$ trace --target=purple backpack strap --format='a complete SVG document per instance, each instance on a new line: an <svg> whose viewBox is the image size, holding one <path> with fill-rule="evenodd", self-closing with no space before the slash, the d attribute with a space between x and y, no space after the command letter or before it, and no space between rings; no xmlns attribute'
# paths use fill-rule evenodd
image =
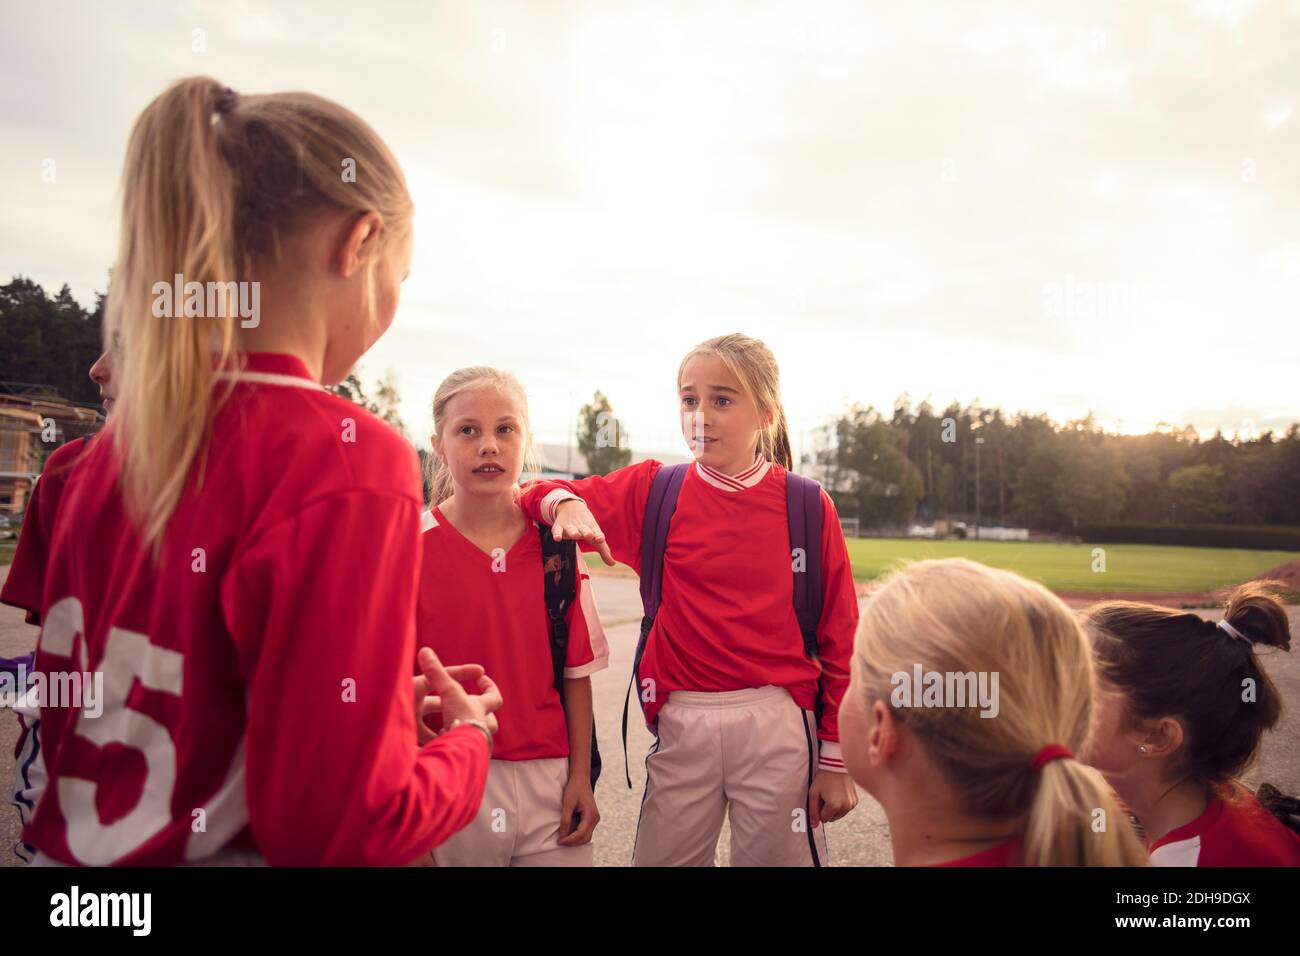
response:
<svg viewBox="0 0 1300 956"><path fill-rule="evenodd" d="M792 563L795 567L793 600L795 612L803 638L805 651L811 659L818 657L817 628L821 618L823 597L821 566L822 519L821 486L815 480L787 471L786 478L787 507ZM796 550L802 551L803 571L798 570L795 554Z"/></svg>
<svg viewBox="0 0 1300 956"><path fill-rule="evenodd" d="M643 606L643 618L634 656L631 680L625 696L622 720L622 736L625 761L625 775L628 787L632 786L628 762L627 733L630 694L636 687L639 701L639 666L662 596L663 565L669 524L674 513L680 488L690 464L686 463L661 467L654 477L647 500L642 530L640 578L640 588Z"/></svg>
<svg viewBox="0 0 1300 956"><path fill-rule="evenodd" d="M656 472L647 500L642 534L641 551L640 587L644 616L652 621L657 612L662 597L663 563L669 526L676 507L681 485L691 464L684 463L664 466Z"/></svg>
<svg viewBox="0 0 1300 956"><path fill-rule="evenodd" d="M14 658L8 658L0 657L0 672L10 673L16 676L20 674L30 674L34 668L34 653L30 653ZM20 697L24 689L20 687L19 691Z"/></svg>

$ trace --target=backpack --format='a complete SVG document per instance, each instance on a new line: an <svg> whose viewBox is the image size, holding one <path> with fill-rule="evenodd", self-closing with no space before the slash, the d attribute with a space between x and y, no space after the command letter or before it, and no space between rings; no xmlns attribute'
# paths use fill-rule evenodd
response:
<svg viewBox="0 0 1300 956"><path fill-rule="evenodd" d="M821 543L823 517L820 484L814 480L786 470L787 515L791 553L800 550L805 560L803 571L793 571L793 605L807 656L814 661L818 659L817 628L822 614ZM663 564L669 526L689 463L662 466L656 474L648 495L642 533L640 588L643 606L643 616L628 693L639 684L639 666L662 597ZM625 695L622 723L622 734L627 784L632 787L627 752L628 694ZM821 683L819 678L815 710L817 722L822 718Z"/></svg>
<svg viewBox="0 0 1300 956"><path fill-rule="evenodd" d="M1271 783L1261 783L1255 795L1260 804L1284 825L1296 833L1300 833L1300 798L1287 794Z"/></svg>
<svg viewBox="0 0 1300 956"><path fill-rule="evenodd" d="M565 668L569 635L567 613L577 595L577 542L572 540L555 541L550 527L539 523L549 635L553 667L553 683L563 702ZM594 792L602 767L596 733L595 717L593 712L591 743L590 782Z"/></svg>
<svg viewBox="0 0 1300 956"><path fill-rule="evenodd" d="M5 706L13 707L18 723L18 740L14 749L15 773L14 789L10 793L10 802L18 809L20 829L30 820L35 808L35 803L45 786L45 777L40 755L39 728L39 716L21 704L27 696L34 667L34 653L29 653L12 659L0 657L0 673L9 677L9 681L0 683L14 683L16 690L13 701L0 702L0 710ZM35 849L20 837L12 848L15 854L23 863L30 864L35 857Z"/></svg>

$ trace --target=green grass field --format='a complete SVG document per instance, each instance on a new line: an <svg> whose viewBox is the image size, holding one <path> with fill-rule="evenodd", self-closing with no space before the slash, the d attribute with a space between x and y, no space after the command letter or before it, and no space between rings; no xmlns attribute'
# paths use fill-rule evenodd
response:
<svg viewBox="0 0 1300 956"><path fill-rule="evenodd" d="M962 556L991 566L1015 571L1056 591L1103 592L1205 592L1250 579L1267 570L1300 557L1291 552L1126 544L1107 545L945 540L873 539L849 538L848 543L855 580L871 581L899 561ZM1105 572L1093 572L1093 548L1105 548ZM12 560L13 541L0 542L0 566ZM586 555L589 565L601 563L596 555Z"/></svg>
<svg viewBox="0 0 1300 956"><path fill-rule="evenodd" d="M995 567L1014 571L1057 591L1100 591L1203 592L1248 580L1267 570L1300 557L1290 552L1130 544L1070 544L1045 542L937 541L889 539L849 539L849 550L856 580L871 580L901 559L964 557ZM1095 548L1104 548L1105 572L1093 570Z"/></svg>
<svg viewBox="0 0 1300 956"><path fill-rule="evenodd" d="M1105 592L1205 592L1244 581L1300 556L1291 552L1128 544L1065 544L1061 543L849 538L848 543L855 580L870 581L900 561L931 558L964 557L995 567L1014 571L1055 591ZM1093 549L1104 548L1105 572L1093 572ZM588 564L600 564L598 556L587 555Z"/></svg>

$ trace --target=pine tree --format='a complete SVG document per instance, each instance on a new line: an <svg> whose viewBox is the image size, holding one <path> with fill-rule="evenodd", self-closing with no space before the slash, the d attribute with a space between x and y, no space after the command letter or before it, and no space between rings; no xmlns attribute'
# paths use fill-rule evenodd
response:
<svg viewBox="0 0 1300 956"><path fill-rule="evenodd" d="M579 413L578 449L586 460L588 472L594 475L604 475L627 465L631 458L631 451L627 443L627 432L613 415L607 396L597 390L592 403L581 406Z"/></svg>

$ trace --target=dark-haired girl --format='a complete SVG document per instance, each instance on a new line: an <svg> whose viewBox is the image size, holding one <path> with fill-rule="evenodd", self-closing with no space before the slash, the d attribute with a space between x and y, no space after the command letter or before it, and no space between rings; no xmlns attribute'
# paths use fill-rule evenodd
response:
<svg viewBox="0 0 1300 956"><path fill-rule="evenodd" d="M1263 733L1276 725L1281 715L1281 696L1255 655L1260 645L1290 650L1290 631L1285 609L1266 584L1252 582L1234 589L1219 623L1168 608L1127 602L1106 602L1089 609L1099 679L1097 719L1087 760L1100 770L1144 826L1153 864L1169 866L1300 866L1300 835L1282 825L1237 779L1256 759Z"/></svg>

